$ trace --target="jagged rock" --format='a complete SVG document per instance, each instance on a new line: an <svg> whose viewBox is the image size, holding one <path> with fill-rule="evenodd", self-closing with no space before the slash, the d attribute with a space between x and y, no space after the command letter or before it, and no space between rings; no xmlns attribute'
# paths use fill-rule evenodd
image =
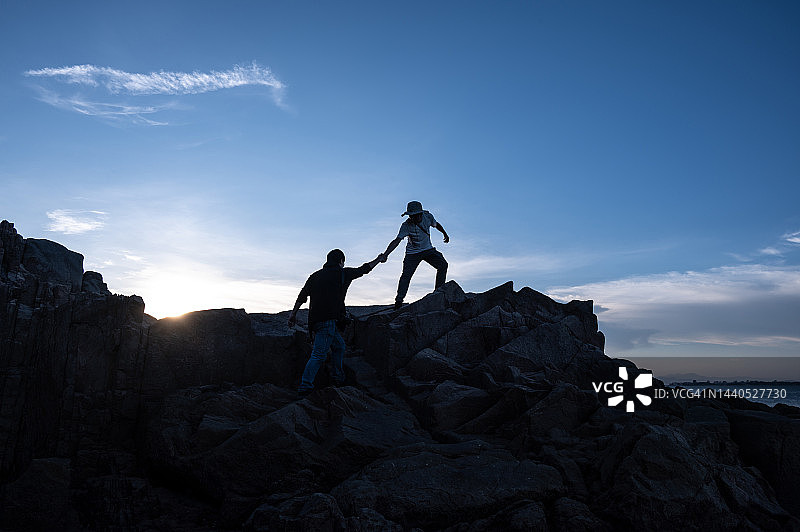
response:
<svg viewBox="0 0 800 532"><path fill-rule="evenodd" d="M497 387L497 392L504 393L496 403L484 411L478 416L460 426L456 431L467 434L485 434L506 433L510 441L519 433L518 427L503 427L517 419L541 399L547 392L543 390L534 389L527 386L512 385L503 389Z"/></svg>
<svg viewBox="0 0 800 532"><path fill-rule="evenodd" d="M424 402L424 406L429 410L432 424L437 430L444 431L455 429L476 417L476 413L485 411L496 401L488 392L473 387L457 384L451 381L446 381L435 387Z"/></svg>
<svg viewBox="0 0 800 532"><path fill-rule="evenodd" d="M283 503L278 507L268 503L261 506L249 517L243 528L245 532L269 532L274 530L304 532L330 531L341 532L403 532L403 527L388 520L377 512L369 508L359 508L354 515L345 519L334 498L324 493L315 493L310 495L294 498Z"/></svg>
<svg viewBox="0 0 800 532"><path fill-rule="evenodd" d="M13 482L0 486L0 528L4 530L45 530L52 529L53 524L58 524L61 531L79 530L78 513L70 496L71 471L70 460L61 458L44 458L32 460L22 475Z"/></svg>
<svg viewBox="0 0 800 532"><path fill-rule="evenodd" d="M465 370L458 363L451 359L430 348L426 348L415 355L410 361L405 369L412 378L418 381L427 382L442 382L446 380L460 381L464 378Z"/></svg>
<svg viewBox="0 0 800 532"><path fill-rule="evenodd" d="M82 292L86 292L104 295L111 295L111 293L108 289L107 284L104 282L101 273L90 271L86 271L83 275L81 289Z"/></svg>
<svg viewBox="0 0 800 532"><path fill-rule="evenodd" d="M496 518L492 524L492 529L500 528L514 532L535 531L545 531L549 530L546 517L546 512L542 503L536 502L527 502L523 506L504 511L500 516Z"/></svg>
<svg viewBox="0 0 800 532"><path fill-rule="evenodd" d="M141 355L143 304L140 299L117 296L89 300L75 294L72 302L54 308L43 306L33 310L29 319L19 320L19 314L5 314L13 323L14 341L3 341L2 374L7 376L0 390L2 409L0 416L16 423L0 423L0 437L5 443L0 452L0 476L20 471L34 456L73 456L82 440L132 445L130 433L136 428L143 359Z"/></svg>
<svg viewBox="0 0 800 532"><path fill-rule="evenodd" d="M9 222L0 225L0 529L261 530L447 530L451 531L526 530L752 529L757 530L799 530L798 409L784 405L773 408L738 399L708 401L665 398L631 412L607 406L591 384L617 380L620 365L635 375L635 364L606 357L591 301L556 302L529 287L514 291L511 281L481 294L466 293L452 280L419 301L396 310L385 305L350 309L356 320L347 331L346 387L329 388L326 369L319 372L315 393L296 401L295 388L311 347L307 331L286 327L287 313L249 315L237 309L216 309L158 321L146 315L142 298L112 295L98 273L82 271L82 257L53 242L23 239Z"/></svg>
<svg viewBox="0 0 800 532"><path fill-rule="evenodd" d="M7 278L9 274L17 271L21 262L24 249L24 240L22 236L18 234L13 224L3 219L0 223L0 277Z"/></svg>
<svg viewBox="0 0 800 532"><path fill-rule="evenodd" d="M129 528L142 521L152 519L157 516L157 509L158 499L154 494L150 484L146 479L131 477L122 477L115 474L106 476L89 478L85 482L86 491L78 497L79 505L83 507L82 515L97 527L111 530Z"/></svg>
<svg viewBox="0 0 800 532"><path fill-rule="evenodd" d="M544 322L555 323L566 319L566 322L574 334L581 340L602 350L604 346L604 336L597 328L597 318L592 311L593 301L572 301L566 304L559 303L544 295L528 287L524 287L518 292L507 295L510 307L524 315L532 317L539 323ZM568 319L569 315L577 319Z"/></svg>
<svg viewBox="0 0 800 532"><path fill-rule="evenodd" d="M788 510L796 515L800 515L800 440L800 419L792 419L766 412L731 410L726 412L730 424L731 438L740 447L742 462L758 467L773 487L781 504Z"/></svg>
<svg viewBox="0 0 800 532"><path fill-rule="evenodd" d="M550 530L547 519L546 509L542 503L524 500L514 504L492 516L469 523L462 523L445 529L445 532L491 532L499 530L514 532L546 532Z"/></svg>
<svg viewBox="0 0 800 532"><path fill-rule="evenodd" d="M586 484L583 472L577 462L570 455L580 454L573 452L569 453L556 450L553 446L544 445L540 454L542 462L553 467L561 474L568 491L573 497L583 500L587 500L589 496L589 491Z"/></svg>
<svg viewBox="0 0 800 532"><path fill-rule="evenodd" d="M483 360L486 356L528 330L523 316L518 313L510 313L502 310L498 305L490 310L476 317L463 322L439 338L434 345L435 349L449 358L462 365L473 365Z"/></svg>
<svg viewBox="0 0 800 532"><path fill-rule="evenodd" d="M589 391L579 389L575 386L568 383L562 383L556 387L524 415L527 421L527 432L529 436L541 438L548 437L553 430L568 432L582 425L594 412L600 406L596 394Z"/></svg>
<svg viewBox="0 0 800 532"><path fill-rule="evenodd" d="M555 530L561 530L573 532L609 532L614 529L609 524L604 522L594 515L586 504L563 496L554 503L554 526Z"/></svg>
<svg viewBox="0 0 800 532"><path fill-rule="evenodd" d="M287 327L285 319L261 314L250 316L241 309L220 309L189 313L181 317L161 319L149 328L146 364L142 390L144 395L158 398L178 389L209 384L221 384L227 382L242 385L259 382L268 382L287 387L295 386L310 352L310 347L304 334L293 331Z"/></svg>
<svg viewBox="0 0 800 532"><path fill-rule="evenodd" d="M466 294L454 281L450 281L432 293L419 300L396 311L383 312L358 321L356 325L356 335L368 361L375 367L381 377L387 377L407 364L413 355L425 348L433 347L435 342L451 331L461 322L475 317L491 309L509 293L513 293L512 284L508 283L482 294Z"/></svg>
<svg viewBox="0 0 800 532"><path fill-rule="evenodd" d="M497 306L506 307L508 299L515 294L512 280L482 293L477 294L473 293L464 294L463 300L456 303L456 309L465 320L469 320L482 314ZM443 290L447 290L450 283L455 286L448 288L453 291L458 287L454 280L442 287ZM505 308L504 310L513 311L509 309Z"/></svg>
<svg viewBox="0 0 800 532"><path fill-rule="evenodd" d="M448 524L477 519L489 515L515 501L525 498L536 501L552 500L562 495L564 490L560 475L551 467L528 460L519 461L506 451L495 449L483 442L473 441L468 443L443 445L419 445L398 449L386 458L374 462L332 491L345 515L349 515L359 508L373 508L388 519L407 527L419 527L427 529L445 528Z"/></svg>
<svg viewBox="0 0 800 532"><path fill-rule="evenodd" d="M655 529L668 522L672 528L752 529L777 530L797 523L753 477L740 467L716 465L694 449L680 430L641 423L628 427L601 457L601 473L610 487L600 498L599 502L606 510L608 518L616 520L626 528L637 529Z"/></svg>
<svg viewBox="0 0 800 532"><path fill-rule="evenodd" d="M244 527L246 531L261 532L268 532L272 530L280 530L290 532L337 532L346 530L345 521L336 501L331 495L320 493L314 493L310 495L294 498L285 502L279 507L264 505L258 508L250 517Z"/></svg>
<svg viewBox="0 0 800 532"><path fill-rule="evenodd" d="M191 390L171 397L160 416L150 427L148 456L154 470L170 472L169 476L191 485L213 499L223 501L232 495L252 498L254 502L264 493L289 493L318 488L342 479L395 445L428 440L411 414L378 402L353 388L327 388L299 402L293 402L294 393L269 385L253 385L243 389L235 388L221 394L212 389ZM313 471L310 477L302 471Z"/></svg>
<svg viewBox="0 0 800 532"><path fill-rule="evenodd" d="M412 309L397 316L386 324L380 324L375 332L379 335L379 341L367 343L364 350L365 356L370 363L374 365L380 376L385 377L390 375L396 370L405 366L414 354L425 348L430 346L441 336L460 322L461 318L457 312L451 309L434 310L423 314L418 314Z"/></svg>
<svg viewBox="0 0 800 532"><path fill-rule="evenodd" d="M722 410L704 405L699 400L700 404L688 406L684 416L685 423L682 428L691 446L709 457L722 464L736 464L739 449L730 437L730 425L725 414Z"/></svg>
<svg viewBox="0 0 800 532"><path fill-rule="evenodd" d="M69 250L62 245L55 242L43 239L26 239L22 260L22 265L28 273L38 278L47 280L49 284L65 284L71 292L80 292L83 279L83 255Z"/></svg>
<svg viewBox="0 0 800 532"><path fill-rule="evenodd" d="M346 519L347 526L346 527L347 532L403 532L403 527L396 523L388 520L383 516L370 508L359 508L353 516Z"/></svg>

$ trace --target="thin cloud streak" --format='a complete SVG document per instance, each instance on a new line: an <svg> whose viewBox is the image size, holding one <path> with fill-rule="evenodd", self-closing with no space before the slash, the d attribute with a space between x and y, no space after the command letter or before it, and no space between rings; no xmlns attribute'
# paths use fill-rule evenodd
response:
<svg viewBox="0 0 800 532"><path fill-rule="evenodd" d="M24 75L29 78L39 78L48 87L33 85L40 92L39 100L52 106L90 116L151 126L170 125L166 122L152 119L147 116L178 108L175 103L134 105L126 101L118 101L122 97L133 99L193 95L247 86L265 87L269 89L274 103L281 109L287 110L288 106L284 102L285 84L274 76L270 69L254 63L248 66L237 65L227 71L183 72L164 71L145 73L133 73L113 68L97 66L88 64L27 70ZM69 96L63 95L56 88L57 84L65 84L82 88L82 93ZM91 93L91 98L87 97L86 92Z"/></svg>
<svg viewBox="0 0 800 532"><path fill-rule="evenodd" d="M80 234L100 229L104 227L105 223L104 219L107 213L99 211L78 211L62 209L58 209L46 213L50 221L47 231L56 232L70 235L73 234Z"/></svg>
<svg viewBox="0 0 800 532"><path fill-rule="evenodd" d="M746 295L788 295L800 297L800 268L793 266L781 266L749 265L720 267L701 272L690 271L638 276L617 280L571 287L554 287L549 289L550 295L562 300L586 298L601 301L610 311L618 313L640 308L645 304L737 303Z"/></svg>
<svg viewBox="0 0 800 532"><path fill-rule="evenodd" d="M692 343L734 347L744 346L757 348L770 347L777 347L787 344L800 344L800 337L784 336L745 336L733 339L725 336L715 335L701 335L692 339ZM682 345L686 343L686 339L676 338L661 337L659 340L662 345Z"/></svg>
<svg viewBox="0 0 800 532"><path fill-rule="evenodd" d="M152 120L142 115L159 113L173 106L168 105L156 106L140 106L98 102L94 102L75 97L65 98L41 88L39 100L54 107L75 112L89 116L94 116L114 120L122 120L149 125L169 125L165 122Z"/></svg>
<svg viewBox="0 0 800 532"><path fill-rule="evenodd" d="M245 67L238 65L229 70L224 71L198 72L179 72L161 71L144 74L128 72L108 67L101 67L88 64L25 71L25 76L53 78L70 84L94 87L103 87L112 94L147 95L178 95L197 94L250 85L268 87L272 89L277 103L281 103L281 94L286 85L274 76L270 69L253 62L250 66Z"/></svg>

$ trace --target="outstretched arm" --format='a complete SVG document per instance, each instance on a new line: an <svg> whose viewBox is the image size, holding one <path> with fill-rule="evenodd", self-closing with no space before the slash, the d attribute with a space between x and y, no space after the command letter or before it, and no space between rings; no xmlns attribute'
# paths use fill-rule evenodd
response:
<svg viewBox="0 0 800 532"><path fill-rule="evenodd" d="M385 262L385 260L389 258L388 257L394 250L398 246L402 239L402 237L398 237L391 241L387 247L386 251L382 254L384 260L381 262Z"/></svg>
<svg viewBox="0 0 800 532"><path fill-rule="evenodd" d="M372 261L368 262L371 271L378 263L382 262L386 262L386 256L382 253L381 253Z"/></svg>
<svg viewBox="0 0 800 532"><path fill-rule="evenodd" d="M445 230L441 224L437 222L435 227L443 234L443 239L444 243L448 243L450 239L448 235Z"/></svg>
<svg viewBox="0 0 800 532"><path fill-rule="evenodd" d="M306 301L308 297L307 287L305 285L299 294L289 318L288 323L289 328L293 328L296 324L296 315L299 309Z"/></svg>

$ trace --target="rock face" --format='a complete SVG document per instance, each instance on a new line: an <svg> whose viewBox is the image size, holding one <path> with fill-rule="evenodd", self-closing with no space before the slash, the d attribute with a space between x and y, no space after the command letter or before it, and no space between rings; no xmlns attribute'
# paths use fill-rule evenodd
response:
<svg viewBox="0 0 800 532"><path fill-rule="evenodd" d="M294 391L311 348L308 333L286 328L287 314L250 314L234 309L209 310L158 321L145 314L142 298L112 295L98 273L82 271L82 256L50 241L24 239L4 220L0 229L0 530L294 530L298 531L427 530L463 531L700 529L715 530L799 530L800 408L771 408L742 400L658 399L632 413L601 401L592 383L617 381L621 366L636 375L633 363L607 358L590 300L560 304L531 289L514 290L511 282L480 294L465 293L454 281L398 312L381 307L352 309L357 318L347 331L346 386L329 387L325 369L319 374L315 393L296 401Z"/></svg>

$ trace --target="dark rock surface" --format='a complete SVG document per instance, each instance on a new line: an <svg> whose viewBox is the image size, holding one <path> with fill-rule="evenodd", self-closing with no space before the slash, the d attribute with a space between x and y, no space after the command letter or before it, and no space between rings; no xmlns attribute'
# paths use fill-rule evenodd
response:
<svg viewBox="0 0 800 532"><path fill-rule="evenodd" d="M193 530L394 531L417 530L480 531L503 530L800 530L800 408L772 408L741 400L659 399L632 412L606 405L591 384L618 380L620 365L637 374L632 362L607 358L590 300L561 304L527 287L515 292L510 282L480 294L466 293L454 282L397 311L384 307L353 308L356 320L347 331L346 386L331 387L324 369L311 396L296 401L294 391L310 350L308 332L286 328L287 314L249 314L237 309L208 310L159 321L147 316L141 297L112 295L98 273L82 271L82 256L50 241L25 239L5 220L0 226L0 530Z"/></svg>

